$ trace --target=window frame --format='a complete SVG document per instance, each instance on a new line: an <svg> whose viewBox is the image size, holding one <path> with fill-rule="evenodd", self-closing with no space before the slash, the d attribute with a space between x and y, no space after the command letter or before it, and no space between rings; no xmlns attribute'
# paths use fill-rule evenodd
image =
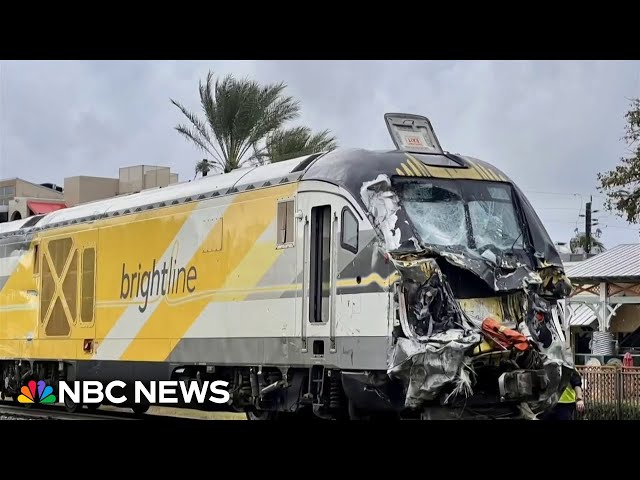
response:
<svg viewBox="0 0 640 480"><path fill-rule="evenodd" d="M460 184L482 184L487 185L487 189L493 186L504 187L509 193L510 197L509 201L502 201L512 205L514 212L515 218L521 231L520 237L523 240L522 247L515 249L524 252L523 259L528 257L528 252L533 246L533 241L531 228L535 221L527 216L522 201L514 184L508 181L476 179L420 178L393 175L391 180L392 182L392 187L400 199L403 201L402 192L399 191L400 186L405 183L423 183L431 182L435 184L453 185ZM467 237L475 239L475 234L471 226L466 226ZM407 216L409 222L413 224L414 220ZM468 214L468 209L465 207L465 218ZM461 193L463 185L457 187ZM467 204L466 196L463 200L463 204ZM418 238L423 242L422 238L418 231ZM526 260L528 265L530 260ZM435 245L437 248L442 246Z"/></svg>
<svg viewBox="0 0 640 480"><path fill-rule="evenodd" d="M36 241L33 245L33 265L32 274L35 279L39 278L41 271L41 256L42 258L41 252L40 241ZM38 289L39 291L39 285L37 285Z"/></svg>
<svg viewBox="0 0 640 480"><path fill-rule="evenodd" d="M327 325L331 322L332 308L331 302L332 290L329 286L328 295L324 295L325 291L324 286L325 282L330 285L336 281L332 276L332 259L335 247L333 233L334 229L333 224L334 209L331 203L312 205L310 214L309 251L309 279L308 323L315 325ZM326 298L328 302L326 309L326 320L322 318L325 310L324 302ZM326 246L328 255L324 256ZM328 265L324 264L328 260Z"/></svg>
<svg viewBox="0 0 640 480"><path fill-rule="evenodd" d="M296 206L295 197L290 197L286 198L277 199L276 206L276 249L293 248L295 245L296 236L295 238L296 226L295 218ZM279 213L281 204L285 205L284 209L285 211L284 215L285 227L285 240L282 242L279 241L279 234L280 218ZM290 241L286 241L288 230L287 231L288 224L287 209L286 205L291 202L291 224Z"/></svg>
<svg viewBox="0 0 640 480"><path fill-rule="evenodd" d="M81 260L79 267L80 278L78 284L78 295L79 299L78 316L78 320L77 325L84 328L92 328L95 324L96 308L96 284L97 277L96 273L97 267L97 250L95 244L89 244L80 249L79 249ZM88 250L93 250L93 270L92 293L92 303L91 307L92 315L91 321L85 321L83 314L84 283L85 267L85 252Z"/></svg>
<svg viewBox="0 0 640 480"><path fill-rule="evenodd" d="M16 190L14 185L5 185L7 186L0 187L0 197L3 197L8 199L16 196Z"/></svg>
<svg viewBox="0 0 640 480"><path fill-rule="evenodd" d="M355 254L357 254L359 250L359 224L358 220L356 216L351 210L348 206L344 206L341 213L341 222L340 243L342 248ZM355 247L345 242L345 213L349 213L355 222L356 228Z"/></svg>

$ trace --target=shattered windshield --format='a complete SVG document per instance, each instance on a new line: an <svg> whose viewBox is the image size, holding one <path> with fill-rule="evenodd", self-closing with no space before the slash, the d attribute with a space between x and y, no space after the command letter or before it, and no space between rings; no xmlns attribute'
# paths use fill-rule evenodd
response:
<svg viewBox="0 0 640 480"><path fill-rule="evenodd" d="M512 190L508 184L472 180L406 179L402 178L393 183L407 215L413 224L423 243L439 246L450 246L482 252L488 250L504 252L524 248L522 231L514 206Z"/></svg>

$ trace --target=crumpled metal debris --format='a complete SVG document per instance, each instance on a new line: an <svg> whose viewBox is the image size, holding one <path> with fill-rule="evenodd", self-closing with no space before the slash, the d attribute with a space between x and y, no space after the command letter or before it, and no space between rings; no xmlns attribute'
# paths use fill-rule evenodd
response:
<svg viewBox="0 0 640 480"><path fill-rule="evenodd" d="M459 395L472 397L475 373L473 368L474 348L486 341L505 351L513 350L511 376L522 370L529 370L531 381L538 381L537 375L544 371L544 382L546 386L538 397L519 407L523 416L532 418L556 402L574 367L571 354L552 322L549 303L533 290L527 291L527 307L519 324L506 330L493 322L468 316L456 300L435 259L411 255L393 259L402 277L401 289L398 293L401 326L404 336L398 337L389 354L387 374L402 381L406 385L405 408L418 408L426 402L440 399L441 393L447 393L444 403ZM497 343L495 335L501 332L510 334ZM527 340L533 347L527 348Z"/></svg>
<svg viewBox="0 0 640 480"><path fill-rule="evenodd" d="M472 394L471 386L473 373L465 361L468 354L483 340L479 332L467 331L460 329L451 329L433 335L426 341L421 342L415 339L399 338L390 355L388 372L390 376L404 380L408 386L406 397L405 406L411 408L419 407L424 401L433 400L440 392L442 388L448 385L455 385L454 393Z"/></svg>
<svg viewBox="0 0 640 480"><path fill-rule="evenodd" d="M418 407L422 402L435 399L445 386L453 385L453 394L471 394L472 377L473 373L467 360L474 348L482 342L483 338L478 325L468 319L455 299L435 260L431 258L419 258L405 257L404 259L394 260L403 280L402 284L407 293L399 292L400 308L400 321L405 337L399 337L390 354L387 373L391 377L402 379L408 385L405 402L405 406L411 408ZM412 306L406 309L406 301Z"/></svg>
<svg viewBox="0 0 640 480"><path fill-rule="evenodd" d="M451 300L446 294L442 283L442 279L440 275L432 275L427 281L422 284L411 282L406 284L407 297L411 310L412 317L416 319L413 323L415 332L420 336L431 336L434 331L440 331L455 327L455 324L460 322L460 316L458 311Z"/></svg>
<svg viewBox="0 0 640 480"><path fill-rule="evenodd" d="M536 416L557 403L562 393L562 387L567 386L571 375L575 370L575 365L571 349L563 340L553 326L548 326L549 337L548 346L542 345L540 341L536 342L539 361L540 362L549 382L546 390L535 400L529 402L529 406Z"/></svg>
<svg viewBox="0 0 640 480"><path fill-rule="evenodd" d="M391 189L391 182L387 175L381 174L374 180L363 184L361 188L361 196L375 228L381 232L385 241L385 245L388 250L396 250L400 245L401 232L396 226L398 218L397 213L399 209L399 201L397 195Z"/></svg>

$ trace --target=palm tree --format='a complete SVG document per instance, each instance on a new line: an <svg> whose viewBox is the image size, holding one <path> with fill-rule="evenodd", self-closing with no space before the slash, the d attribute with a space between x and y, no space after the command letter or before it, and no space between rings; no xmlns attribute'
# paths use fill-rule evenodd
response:
<svg viewBox="0 0 640 480"><path fill-rule="evenodd" d="M196 177L199 172L203 175L201 176L207 176L208 173L211 169L211 165L206 158L197 163L195 167Z"/></svg>
<svg viewBox="0 0 640 480"><path fill-rule="evenodd" d="M264 149L257 151L255 157L261 162L267 159L272 163L283 161L321 151L330 151L337 148L337 143L336 139L328 129L318 133L313 134L310 128L301 126L288 129L284 129L280 128L272 132L267 136Z"/></svg>
<svg viewBox="0 0 640 480"><path fill-rule="evenodd" d="M209 156L209 165L215 169L227 173L242 166L252 158L248 153L270 133L281 127L284 123L297 117L299 113L299 103L292 98L282 94L287 85L283 83L261 86L256 82L247 79L237 80L231 75L227 75L222 81L216 80L213 84L213 73L209 71L205 84L199 83L200 102L206 118L202 120L179 103L172 99L172 103L179 108L191 124L191 128L185 125L178 125L175 129Z"/></svg>
<svg viewBox="0 0 640 480"><path fill-rule="evenodd" d="M570 241L570 246L572 253L579 253L578 250L586 251L587 243L587 234L583 232L577 233ZM598 229L595 236L592 233L590 241L590 253L602 253L605 249L604 244L596 238L600 235L600 230Z"/></svg>

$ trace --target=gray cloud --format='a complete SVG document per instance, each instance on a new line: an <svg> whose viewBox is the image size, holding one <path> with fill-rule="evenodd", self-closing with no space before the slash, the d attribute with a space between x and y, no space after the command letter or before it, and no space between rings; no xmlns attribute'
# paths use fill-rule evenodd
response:
<svg viewBox="0 0 640 480"><path fill-rule="evenodd" d="M0 177L20 177L37 182L51 181L62 184L65 176L80 175L116 176L119 167L141 163L168 165L184 180L193 177L193 166L202 155L172 129L183 120L180 113L170 102L171 97L199 111L197 84L210 68L218 75L231 73L265 82L286 81L289 93L301 100L303 112L299 121L316 129L332 129L344 147L385 148L392 146L381 115L389 111L405 111L429 115L445 149L483 158L505 171L525 190L555 240L569 240L586 197L571 195L596 193L596 172L613 168L625 149L621 140L628 97L640 95L640 62L508 61L413 61L91 61L25 61L0 63ZM639 241L638 228L632 228L622 220L604 212L600 214L605 245ZM594 196L595 209L601 206L603 197Z"/></svg>

